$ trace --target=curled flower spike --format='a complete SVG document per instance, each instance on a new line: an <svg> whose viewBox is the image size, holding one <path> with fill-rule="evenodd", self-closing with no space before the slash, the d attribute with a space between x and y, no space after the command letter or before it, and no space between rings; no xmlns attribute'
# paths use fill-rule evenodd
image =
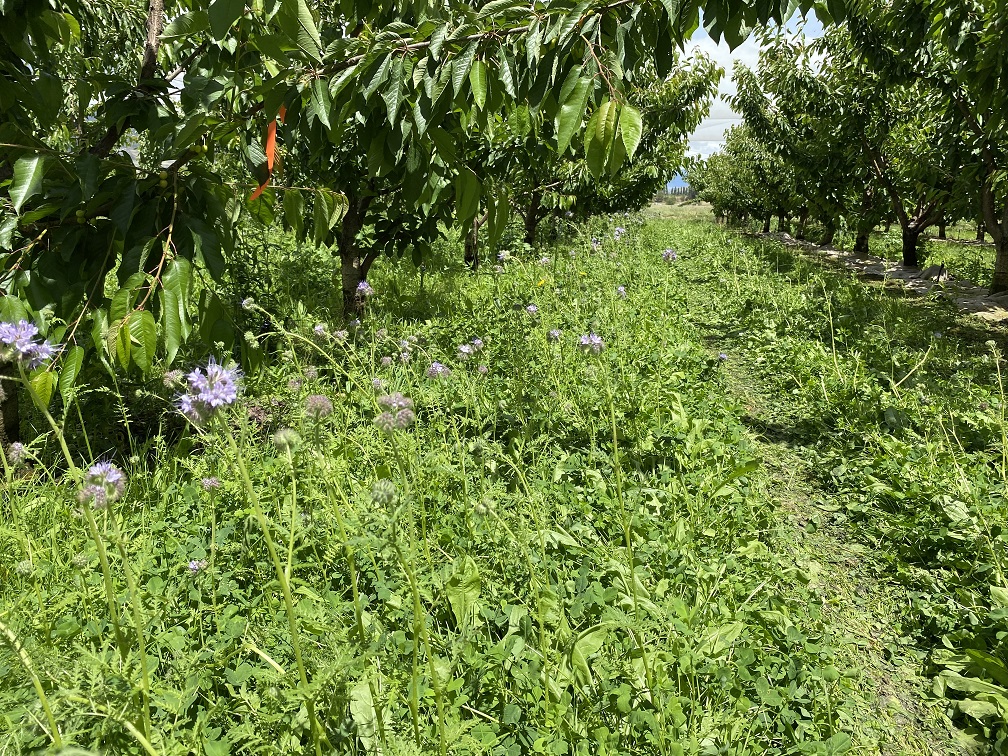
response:
<svg viewBox="0 0 1008 756"><path fill-rule="evenodd" d="M256 307L256 303L252 297L247 297L241 301L241 305L242 309L246 311L251 311Z"/></svg>
<svg viewBox="0 0 1008 756"><path fill-rule="evenodd" d="M463 362L467 361L474 355L474 347L470 344L463 344L458 347L458 359Z"/></svg>
<svg viewBox="0 0 1008 756"><path fill-rule="evenodd" d="M94 509L103 509L110 503L116 501L121 498L125 490L125 474L113 464L106 462L102 462L91 466L86 473L83 486L80 491L78 497L81 504L90 503Z"/></svg>
<svg viewBox="0 0 1008 756"><path fill-rule="evenodd" d="M356 288L356 296L361 299L365 299L370 297L374 294L374 290L366 280L359 282Z"/></svg>
<svg viewBox="0 0 1008 756"><path fill-rule="evenodd" d="M26 461L28 455L27 450L21 442L14 442L9 445L7 452L7 460L12 467L18 467Z"/></svg>
<svg viewBox="0 0 1008 756"><path fill-rule="evenodd" d="M534 316L538 313L538 309L537 305L533 304L529 304L524 308L526 312L530 315Z"/></svg>
<svg viewBox="0 0 1008 756"><path fill-rule="evenodd" d="M482 364L477 367L477 371L482 375L487 375L489 370L487 365L483 364Z"/></svg>
<svg viewBox="0 0 1008 756"><path fill-rule="evenodd" d="M663 261L668 262L672 262L677 260L678 256L676 251L670 248L664 250L662 257Z"/></svg>
<svg viewBox="0 0 1008 756"><path fill-rule="evenodd" d="M381 392L385 390L387 384L383 379L379 378L374 378L372 381L372 386L376 392Z"/></svg>
<svg viewBox="0 0 1008 756"><path fill-rule="evenodd" d="M316 336L321 338L326 336L328 332L328 326L324 323L317 323L313 328L313 332Z"/></svg>
<svg viewBox="0 0 1008 756"><path fill-rule="evenodd" d="M583 335L579 338L579 348L587 354L599 355L603 350L605 345L602 339L595 333Z"/></svg>
<svg viewBox="0 0 1008 756"><path fill-rule="evenodd" d="M205 370L198 368L194 370L187 376L188 390L178 398L178 409L196 425L202 425L216 412L221 408L236 403L239 391L240 371L236 368L225 368L211 358Z"/></svg>
<svg viewBox="0 0 1008 756"><path fill-rule="evenodd" d="M384 408L396 412L405 409L412 409L414 405L413 401L399 392L381 397L377 400L379 405Z"/></svg>
<svg viewBox="0 0 1008 756"><path fill-rule="evenodd" d="M478 338L474 338L470 343L474 350L479 351L484 347L484 343L482 339Z"/></svg>
<svg viewBox="0 0 1008 756"><path fill-rule="evenodd" d="M398 498L398 492L394 483L387 479L378 479L373 483L371 491L371 499L374 504L380 506L388 506L395 503Z"/></svg>
<svg viewBox="0 0 1008 756"><path fill-rule="evenodd" d="M0 322L0 362L16 362L28 368L36 368L56 355L57 350L50 342L36 338L39 332L37 326L26 320L22 319L16 324L5 322Z"/></svg>
<svg viewBox="0 0 1008 756"><path fill-rule="evenodd" d="M204 570L209 566L207 560L203 559L198 560L194 559L188 563L187 568L191 575L195 575Z"/></svg>
<svg viewBox="0 0 1008 756"><path fill-rule="evenodd" d="M317 422L332 414L334 408L332 402L328 397L318 394L314 394L307 397L305 401L305 415Z"/></svg>
<svg viewBox="0 0 1008 756"><path fill-rule="evenodd" d="M221 481L216 477L204 477L201 481L202 488L206 491L216 490L221 488Z"/></svg>

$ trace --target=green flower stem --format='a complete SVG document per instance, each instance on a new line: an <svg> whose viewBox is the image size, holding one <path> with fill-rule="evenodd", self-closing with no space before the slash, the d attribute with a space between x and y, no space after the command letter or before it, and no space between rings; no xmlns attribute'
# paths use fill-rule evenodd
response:
<svg viewBox="0 0 1008 756"><path fill-rule="evenodd" d="M632 535L632 515L628 514L623 493L622 469L618 441L618 428L615 415L615 402L610 374L606 370L606 386L612 435L612 443L614 474L617 496L623 527L627 560L629 589L632 597L636 628L643 627L637 592L635 565L635 554ZM640 651L645 674L645 678L659 722L659 748L665 753L665 730L663 708L654 700L655 692L653 675L646 647L636 632L631 631L631 636Z"/></svg>
<svg viewBox="0 0 1008 756"><path fill-rule="evenodd" d="M428 664L428 670L434 690L439 722L438 732L439 738L439 749L441 756L446 756L447 750L445 714L442 690L433 655L429 634L423 613L418 585L414 571L407 562L402 552L397 538L394 544L400 564L406 575L410 585L413 603L414 625L414 697L417 696L416 674L417 668L417 636L422 641ZM413 706L417 705L414 700Z"/></svg>
<svg viewBox="0 0 1008 756"><path fill-rule="evenodd" d="M108 607L116 638L121 660L125 662L128 655L128 645L122 630L116 603L115 595L107 553L89 502L83 502L81 508L85 516L92 539L95 544L103 577L104 585Z"/></svg>
<svg viewBox="0 0 1008 756"><path fill-rule="evenodd" d="M138 588L134 574L129 561L121 531L114 513L109 510L108 518L111 523L116 544L120 554L129 592L131 599L135 629L139 651L144 703L144 735L149 739L152 733L150 714L150 692L151 688L146 649L145 626Z"/></svg>
<svg viewBox="0 0 1008 756"><path fill-rule="evenodd" d="M222 422L230 448L235 457L246 493L252 506L253 513L260 527L283 594L287 619L300 680L302 687L307 691L308 681L302 655L297 621L290 586L282 563L278 555L270 530L269 523L262 510L259 498L252 483L244 457L240 452L233 433L226 423ZM313 701L306 697L306 706L312 732L312 738L317 756L321 756L322 752L319 736L319 727L315 716Z"/></svg>
<svg viewBox="0 0 1008 756"><path fill-rule="evenodd" d="M34 670L29 656L14 633L7 625L0 621L0 633L6 640L19 659L23 667L30 677L50 727L50 736L56 749L62 749L64 745L48 699L42 686L41 681Z"/></svg>
<svg viewBox="0 0 1008 756"><path fill-rule="evenodd" d="M44 404L32 385L25 372L22 364L18 362L18 368L22 382L25 386L34 404L41 412L53 431L57 439L68 466L71 473L76 473L78 468L73 459L66 442L64 434L45 404Z"/></svg>

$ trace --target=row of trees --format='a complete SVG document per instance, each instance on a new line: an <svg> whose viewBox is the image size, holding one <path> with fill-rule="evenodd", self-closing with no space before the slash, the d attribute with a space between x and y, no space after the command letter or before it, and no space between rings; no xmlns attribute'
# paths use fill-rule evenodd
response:
<svg viewBox="0 0 1008 756"><path fill-rule="evenodd" d="M867 250L869 234L882 220L897 220L902 230L904 265L920 265L920 237L927 228L964 219L977 220L993 238L997 252L992 291L1008 290L1008 133L1003 126L1008 94L1003 43L1008 33L1008 19L990 3L960 3L949 0L889 0L885 2L854 2L842 9L846 23L828 29L824 37L811 43L781 34L765 35L757 68L736 67L738 92L731 102L745 122L730 132L724 152L694 167L690 183L723 214L760 218L768 231L772 215L783 225L797 216L799 236L811 217L826 228L826 243L842 219L856 234L855 249Z"/></svg>
<svg viewBox="0 0 1008 756"><path fill-rule="evenodd" d="M684 138L704 115L721 71L702 56L686 62L677 50L699 24L700 1L648 2L597 0L378 3L356 0L328 4L297 0L215 0L207 5L186 0L7 0L0 10L0 319L34 319L51 340L75 346L59 374L48 364L34 376L41 398L69 388L90 354L107 366L142 371L171 360L189 338L219 339L220 302L215 282L226 278L235 247L255 224L281 223L305 243L331 246L340 258L334 284L349 315L357 308L356 289L374 261L383 254L423 257L444 228L491 241L503 232L514 208L523 217L527 241L534 242L536 226L552 209L582 213L642 205L681 163ZM782 0L722 0L705 4L705 22L714 35L741 42L742 29L771 20L781 21L792 5Z"/></svg>

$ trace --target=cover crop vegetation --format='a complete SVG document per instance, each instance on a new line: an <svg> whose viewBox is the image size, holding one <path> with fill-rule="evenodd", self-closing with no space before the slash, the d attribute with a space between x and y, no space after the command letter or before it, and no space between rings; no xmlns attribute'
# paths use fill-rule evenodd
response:
<svg viewBox="0 0 1008 756"><path fill-rule="evenodd" d="M80 754L368 753L373 754L840 754L854 750L958 752L960 745L1003 751L1008 728L1004 554L1006 450L1001 336L958 317L942 297L902 301L795 255L773 240L736 237L705 219L661 221L638 213L684 164L687 137L707 113L723 72L707 57L680 51L700 22L700 0L398 3L214 0L210 3L0 0L0 466L0 752ZM767 30L758 70L735 72L745 125L731 132L724 152L692 167L692 182L723 218L821 233L864 250L879 223L899 222L903 262L921 264L927 227L980 217L994 240L993 289L1008 287L1008 197L1005 192L1003 15L992 4L931 0L833 3L722 0L702 4L708 31L737 45L750 30L813 9L830 28L816 47Z"/></svg>

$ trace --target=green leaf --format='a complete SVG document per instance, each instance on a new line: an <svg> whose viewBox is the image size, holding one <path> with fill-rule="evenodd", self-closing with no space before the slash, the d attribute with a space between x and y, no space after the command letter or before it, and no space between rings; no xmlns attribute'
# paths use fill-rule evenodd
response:
<svg viewBox="0 0 1008 756"><path fill-rule="evenodd" d="M26 201L40 191L46 167L46 160L44 156L37 154L20 157L16 162L13 171L13 182L10 189L10 198L16 212L20 215L20 209Z"/></svg>
<svg viewBox="0 0 1008 756"><path fill-rule="evenodd" d="M559 154L563 154L567 149L574 135L582 123L592 81L578 76L568 96L561 105L556 118L557 148Z"/></svg>
<svg viewBox="0 0 1008 756"><path fill-rule="evenodd" d="M304 231L304 199L299 189L287 189L284 194L283 203L285 225L294 232L297 239L302 239Z"/></svg>
<svg viewBox="0 0 1008 756"><path fill-rule="evenodd" d="M480 182L474 172L469 167L463 167L459 172L454 183L455 190L456 216L457 221L463 225L477 214L482 190Z"/></svg>
<svg viewBox="0 0 1008 756"><path fill-rule="evenodd" d="M231 27L243 14L245 6L244 0L215 0L209 7L208 11L209 21L212 37L216 41L220 41L226 37Z"/></svg>
<svg viewBox="0 0 1008 756"><path fill-rule="evenodd" d="M446 594L459 628L471 626L477 618L477 607L481 589L481 577L477 566L472 557L467 555L460 566L456 561L453 572L446 585Z"/></svg>
<svg viewBox="0 0 1008 756"><path fill-rule="evenodd" d="M132 343L131 354L134 363L145 373L149 372L153 366L157 343L157 330L155 321L152 314L147 310L133 311L129 318L129 332Z"/></svg>
<svg viewBox="0 0 1008 756"><path fill-rule="evenodd" d="M583 686L591 685L593 681L588 659L599 651L604 644L608 634L608 625L600 623L581 632L574 641L570 654L570 665L576 680Z"/></svg>
<svg viewBox="0 0 1008 756"><path fill-rule="evenodd" d="M30 375L28 379L32 389L33 401L40 410L45 410L50 404L56 379L53 370L40 369Z"/></svg>
<svg viewBox="0 0 1008 756"><path fill-rule="evenodd" d="M619 121L620 136L628 158L632 158L641 140L643 128L642 116L639 110L629 104L624 104L620 112Z"/></svg>
<svg viewBox="0 0 1008 756"><path fill-rule="evenodd" d="M473 65L469 73L470 84L475 102L478 108L482 110L485 105L487 93L488 79L487 67L483 61L477 60Z"/></svg>
<svg viewBox="0 0 1008 756"><path fill-rule="evenodd" d="M378 720L368 679L361 679L351 690L349 707L351 716L356 727L356 734L364 748L365 753L379 752L376 747L377 724Z"/></svg>
<svg viewBox="0 0 1008 756"><path fill-rule="evenodd" d="M125 370L129 368L131 353L131 345L130 326L129 319L126 319L114 324L109 333L110 337L114 340L110 350L114 353L118 360L121 367Z"/></svg>
<svg viewBox="0 0 1008 756"><path fill-rule="evenodd" d="M585 149L587 166L592 177L598 180L601 176L606 164L608 150L605 139L605 125L609 110L616 107L610 100L604 100L592 115L585 129Z"/></svg>
<svg viewBox="0 0 1008 756"><path fill-rule="evenodd" d="M179 295L175 290L165 287L161 293L161 301L162 329L164 336L166 355L166 366L172 363L184 340L180 308Z"/></svg>
<svg viewBox="0 0 1008 756"><path fill-rule="evenodd" d="M460 51L455 59L452 74L453 93L457 98L466 79L469 77L475 55L478 48L478 41L474 40L467 46Z"/></svg>
<svg viewBox="0 0 1008 756"><path fill-rule="evenodd" d="M184 12L167 25L161 35L161 39L167 41L197 34L209 28L210 23L208 13L202 10Z"/></svg>
<svg viewBox="0 0 1008 756"><path fill-rule="evenodd" d="M67 350L63 358L58 384L60 394L63 400L64 405L68 405L72 397L73 388L82 366L85 352L81 346L75 345Z"/></svg>

